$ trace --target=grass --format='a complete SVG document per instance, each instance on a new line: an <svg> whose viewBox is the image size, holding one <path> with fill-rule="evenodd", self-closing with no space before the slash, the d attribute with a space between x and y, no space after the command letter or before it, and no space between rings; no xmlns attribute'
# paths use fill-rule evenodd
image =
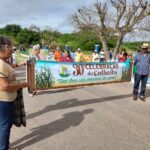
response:
<svg viewBox="0 0 150 150"><path fill-rule="evenodd" d="M17 51L16 54L16 60L18 64L22 62L24 62L28 59L29 55L29 52L27 52Z"/></svg>
<svg viewBox="0 0 150 150"><path fill-rule="evenodd" d="M54 82L54 79L52 74L50 68L46 67L41 67L41 70L40 71L36 71L36 88L38 89L40 89L45 88L43 89L47 88L46 89L51 87Z"/></svg>

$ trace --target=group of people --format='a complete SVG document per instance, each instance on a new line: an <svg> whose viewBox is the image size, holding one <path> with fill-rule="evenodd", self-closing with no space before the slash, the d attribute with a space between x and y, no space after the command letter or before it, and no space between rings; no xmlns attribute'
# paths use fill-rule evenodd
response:
<svg viewBox="0 0 150 150"><path fill-rule="evenodd" d="M68 51L70 50L63 51L58 47L57 46L56 50L52 51L50 51L47 57L47 60L60 62L82 62L83 60L83 54L80 48L79 48L75 51Z"/></svg>
<svg viewBox="0 0 150 150"><path fill-rule="evenodd" d="M114 59L113 52L112 51L108 51L108 61L111 62L125 62L128 58L128 54L125 49L121 51L115 56L115 57ZM102 48L100 52L99 52L96 50L95 49L92 55L92 62L102 62L106 61L106 57L105 53L103 49Z"/></svg>
<svg viewBox="0 0 150 150"><path fill-rule="evenodd" d="M16 99L17 95L17 90L21 88L29 87L29 83L25 82L24 83L20 83L16 81L14 72L14 68L19 66L20 65L24 65L24 63L18 65L13 63L15 62L11 61L10 61L14 52L12 45L12 42L6 37L1 36L0 39L0 150L18 150L9 147L10 145L9 141L11 128L13 124L14 119L15 109L14 103ZM146 85L148 77L150 73L150 53L148 53L149 45L150 44L144 43L142 46L142 51L136 54L134 60L134 65L136 66L135 79L133 91L133 99L137 101L138 95L138 91L140 82L141 82L141 86L140 99L145 102L145 97ZM59 62L70 62L74 61L79 62L81 61L83 55L80 49L77 49L77 52L71 55L69 51L66 51L63 56L62 53L59 47L58 47L53 55L55 60ZM33 45L33 53L29 56L29 60L30 59L40 60L40 47L39 45L35 45L34 47ZM127 55L125 51L120 54L119 60L124 62L127 57ZM105 53L102 50L100 54L102 56L100 57L94 58L97 59L92 61L99 61L103 62Z"/></svg>
<svg viewBox="0 0 150 150"><path fill-rule="evenodd" d="M95 49L92 55L92 62L104 62L105 60L105 53L103 49L99 52L96 50Z"/></svg>
<svg viewBox="0 0 150 150"><path fill-rule="evenodd" d="M46 59L48 61L66 62L84 62L84 55L80 48L74 51L75 50L63 50L59 48L61 47L58 47L54 50L49 50L49 52ZM111 62L125 62L128 58L128 54L125 49L119 52L114 58L113 53L112 51L108 51L108 60L106 60L106 54L102 48L100 52L99 52L96 50L95 49L90 57L91 58L91 62L106 62L104 61ZM40 51L40 46L39 44L32 46L33 51L30 54L28 59L32 59L30 58L37 60L44 60L41 58ZM15 58L16 47L13 47L13 51L11 59L10 57L11 62L16 63L16 56Z"/></svg>
<svg viewBox="0 0 150 150"><path fill-rule="evenodd" d="M61 50L58 46L56 49L52 51L50 50L47 56L47 61L51 61L64 62L84 62L84 55L80 48L79 47L76 51L72 51L66 50L65 51ZM127 60L128 56L127 52L124 50L122 51L121 52L117 54L115 59L113 59L113 55L112 51L109 51L109 55L108 53L109 58L108 61L113 62L125 62ZM106 55L103 49L99 52L96 50L93 51L91 58L91 62L102 62L106 61ZM41 60L40 53L40 46L38 45L34 45L33 47L33 51L31 55L30 53L30 58L34 58L36 60Z"/></svg>
<svg viewBox="0 0 150 150"><path fill-rule="evenodd" d="M77 49L76 52L72 51L70 52L69 50L63 51L62 51L58 46L55 50L51 51L50 50L47 56L47 61L51 61L64 62L82 62L83 58L83 54L80 48ZM29 59L42 60L40 54L40 46L38 45L34 45L33 48L33 52L30 54Z"/></svg>

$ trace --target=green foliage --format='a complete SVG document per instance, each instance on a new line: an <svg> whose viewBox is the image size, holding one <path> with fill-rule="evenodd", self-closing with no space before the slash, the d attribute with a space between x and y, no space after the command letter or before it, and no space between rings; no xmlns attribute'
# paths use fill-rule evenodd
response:
<svg viewBox="0 0 150 150"><path fill-rule="evenodd" d="M57 40L55 39L60 36L59 35L57 32L49 30L45 30L41 32L41 39L42 45L49 45L53 42Z"/></svg>
<svg viewBox="0 0 150 150"><path fill-rule="evenodd" d="M129 51L140 50L141 50L141 45L145 42L126 42L121 45L121 49L125 49Z"/></svg>
<svg viewBox="0 0 150 150"><path fill-rule="evenodd" d="M112 37L108 42L108 46L110 49L115 47L116 46L117 38L116 36Z"/></svg>
<svg viewBox="0 0 150 150"><path fill-rule="evenodd" d="M14 24L9 24L11 25L6 25L3 29L3 33L5 33L5 34L15 37L13 36L17 36L17 35L21 30L21 26Z"/></svg>
<svg viewBox="0 0 150 150"><path fill-rule="evenodd" d="M69 48L74 50L78 48L79 47L80 47L79 43L77 41L73 40L71 41L69 41L65 44L69 45Z"/></svg>
<svg viewBox="0 0 150 150"><path fill-rule="evenodd" d="M128 70L124 67L123 66L122 73L122 81L126 81L128 77Z"/></svg>
<svg viewBox="0 0 150 150"><path fill-rule="evenodd" d="M39 43L40 38L40 34L39 33L34 31L30 31L27 29L21 29L23 30L19 33L18 34L16 38L16 40L17 40L19 44L28 45L35 44Z"/></svg>
<svg viewBox="0 0 150 150"><path fill-rule="evenodd" d="M50 68L46 67L41 67L41 69L38 73L38 71L36 71L36 88L38 89L42 89L42 88L46 89L51 87L54 82L54 78L51 72Z"/></svg>
<svg viewBox="0 0 150 150"><path fill-rule="evenodd" d="M100 39L98 39L96 34L93 31L85 29L79 32L71 33L70 34L68 33L63 34L50 28L48 28L42 31L41 30L37 31L28 29L24 29L19 26L20 25L10 24L12 25L7 25L3 28L0 28L0 35L4 35L9 37L13 42L14 45L17 46L21 45L25 47L29 47L29 45L37 44L38 43L42 45L43 46L48 44L51 49L55 49L57 45L64 49L66 44L67 45L69 46L69 49L74 49L80 48L86 53L91 53L94 49L96 44L99 44L101 48L102 46ZM142 42L128 42L121 44L121 49L132 50L139 50L141 45L142 45ZM109 48L112 49L114 48L116 44L117 38L118 37L114 36L107 43Z"/></svg>
<svg viewBox="0 0 150 150"><path fill-rule="evenodd" d="M21 51L19 52L20 54L29 55L29 51L25 50L27 51Z"/></svg>

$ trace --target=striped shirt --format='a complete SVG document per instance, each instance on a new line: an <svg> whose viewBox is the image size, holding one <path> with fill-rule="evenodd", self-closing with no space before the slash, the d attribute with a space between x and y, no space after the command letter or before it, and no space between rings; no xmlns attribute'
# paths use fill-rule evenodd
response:
<svg viewBox="0 0 150 150"><path fill-rule="evenodd" d="M149 53L144 56L145 55L141 52L142 53L139 53L135 56L134 61L134 63L136 67L136 73L140 75L146 75L150 74L150 53Z"/></svg>

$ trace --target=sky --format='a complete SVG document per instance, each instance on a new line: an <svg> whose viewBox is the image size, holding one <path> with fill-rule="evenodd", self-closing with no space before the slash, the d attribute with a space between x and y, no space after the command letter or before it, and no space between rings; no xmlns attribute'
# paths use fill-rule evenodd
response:
<svg viewBox="0 0 150 150"><path fill-rule="evenodd" d="M23 27L28 27L33 24L43 28L47 26L56 29L61 32L65 33L69 33L73 31L74 29L71 24L69 20L69 17L79 8L83 6L89 6L92 4L93 0L0 0L0 6L1 6L0 10L0 14L4 14L0 16L0 27L2 27L6 25L7 24L12 24L12 23L21 25Z"/></svg>
<svg viewBox="0 0 150 150"><path fill-rule="evenodd" d="M43 29L46 27L51 27L54 29L63 33L70 33L74 31L73 25L71 23L69 17L79 8L83 6L87 7L92 5L95 0L0 0L0 7L1 5L0 12L1 16L0 17L0 27L3 27L8 24L18 24L22 26L23 27L28 27L32 25L35 25ZM127 35L125 39L126 41L131 40L150 40L150 34L148 33L145 37L145 35L140 37L138 36L134 37L133 35Z"/></svg>

